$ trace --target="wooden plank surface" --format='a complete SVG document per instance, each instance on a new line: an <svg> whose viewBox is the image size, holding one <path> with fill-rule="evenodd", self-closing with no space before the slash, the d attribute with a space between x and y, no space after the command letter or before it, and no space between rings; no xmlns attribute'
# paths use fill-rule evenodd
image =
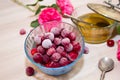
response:
<svg viewBox="0 0 120 80"><path fill-rule="evenodd" d="M0 46L1 44L0 51L0 80L37 80L33 77L29 77L25 75L25 59L26 57L24 51L24 41L27 35L30 30L31 29L29 25L31 21L35 19L36 18L31 16L33 16L33 13L22 7L17 5L10 0L0 0ZM79 62L76 64L79 65L79 66L76 72L71 72L72 76L63 76L58 77L58 79L65 80L99 80L101 72L98 68L97 64L99 59L106 56L111 57L115 62L115 66L114 70L106 74L105 80L120 80L119 78L120 70L120 62L117 61L116 56L117 47L117 43L115 43L115 46L110 48L106 46L106 43L98 44L87 44L86 42L86 46L88 46L90 50L89 54L83 55L83 56ZM71 0L72 4L76 7L80 6L81 5L86 5L86 3L91 2L102 3L103 0ZM27 34L23 36L21 36L19 35L19 31L21 28L25 28L27 30ZM44 2L39 4L51 4L56 1L54 0L44 0ZM120 35L117 35L112 38L116 41L119 39L120 39ZM33 1L34 0L20 0L23 1L26 3ZM70 22L72 22L68 19L63 19L63 21ZM44 79L42 80L46 80L48 79ZM68 78L65 78L66 77Z"/></svg>

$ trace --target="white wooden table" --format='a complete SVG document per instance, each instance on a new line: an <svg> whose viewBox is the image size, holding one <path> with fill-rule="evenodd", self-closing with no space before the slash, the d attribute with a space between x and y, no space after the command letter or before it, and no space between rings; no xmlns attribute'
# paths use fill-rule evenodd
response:
<svg viewBox="0 0 120 80"><path fill-rule="evenodd" d="M31 21L35 19L35 17L30 17L34 14L33 13L22 7L17 5L10 0L0 0L0 47L0 80L37 80L32 77L30 77L26 76L25 71L25 56L26 58L24 51L24 41L28 33L31 28L29 25ZM89 54L83 55L83 56L79 62L76 64L79 64L80 65L78 70L72 74L74 74L74 76L70 76L66 78L62 78L61 80L99 80L101 72L98 68L98 60L101 58L106 56L112 58L115 62L115 68L110 72L106 74L105 80L120 80L120 62L118 62L116 58L117 45L115 42L115 46L110 48L111 47L107 47L106 43L98 44L87 44L86 42L86 46L88 46L90 51ZM81 5L86 5L86 3L91 2L102 3L103 0L71 0L71 1L75 8ZM23 36L21 36L19 35L19 31L21 28L25 28L27 30L27 34ZM54 0L43 0L45 1L40 4L51 4L56 1ZM119 39L120 39L120 35L116 35L116 36L112 38L116 41ZM32 0L20 0L25 2L34 1ZM69 19L67 20L63 20L67 22L71 22Z"/></svg>

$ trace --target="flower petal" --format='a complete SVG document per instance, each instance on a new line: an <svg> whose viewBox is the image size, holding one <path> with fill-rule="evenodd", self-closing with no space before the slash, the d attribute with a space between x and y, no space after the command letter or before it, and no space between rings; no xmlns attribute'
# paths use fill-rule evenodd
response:
<svg viewBox="0 0 120 80"><path fill-rule="evenodd" d="M39 24L43 24L43 23L55 20L60 21L62 20L61 14L54 8L45 8L40 14L38 20Z"/></svg>
<svg viewBox="0 0 120 80"><path fill-rule="evenodd" d="M67 14L71 15L74 10L74 9L70 1L71 0L57 0L56 3L60 8L60 9L62 13L63 14Z"/></svg>

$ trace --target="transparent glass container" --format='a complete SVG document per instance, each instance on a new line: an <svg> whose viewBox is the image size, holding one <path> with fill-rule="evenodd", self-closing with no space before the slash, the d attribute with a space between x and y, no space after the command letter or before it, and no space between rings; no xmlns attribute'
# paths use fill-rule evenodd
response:
<svg viewBox="0 0 120 80"><path fill-rule="evenodd" d="M72 15L74 17L82 20L89 23L94 24L92 25L87 24L80 22L76 21L72 19L73 23L75 23L77 27L78 27L82 34L85 40L85 42L94 44L98 43L102 43L106 41L111 38L114 28L117 26L117 22L116 22L113 20L107 18L101 15L94 12L86 6L79 6L81 7L77 7L74 11Z"/></svg>
<svg viewBox="0 0 120 80"><path fill-rule="evenodd" d="M64 74L70 71L76 63L81 57L84 51L84 40L79 30L74 26L73 26L70 24L64 22L60 22L52 21L53 22L48 22L40 26L40 27L35 28L32 32L29 33L25 40L24 47L25 53L28 59L29 60L30 60L32 64L36 66L43 72L50 75L59 75ZM71 31L75 32L76 36L77 34L77 39L76 40L80 43L81 47L81 49L78 56L76 60L69 64L65 66L56 68L50 68L46 67L41 64L35 63L32 58L32 56L30 52L32 48L33 48L35 43L34 42L34 36L38 34L41 34L47 32L44 28L44 25L47 27L47 26L50 27L60 27L65 28ZM55 22L55 26L54 24Z"/></svg>

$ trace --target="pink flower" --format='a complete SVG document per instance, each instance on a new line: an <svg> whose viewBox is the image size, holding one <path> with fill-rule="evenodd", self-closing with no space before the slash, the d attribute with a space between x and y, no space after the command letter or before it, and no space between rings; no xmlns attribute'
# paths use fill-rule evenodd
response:
<svg viewBox="0 0 120 80"><path fill-rule="evenodd" d="M54 8L45 8L40 14L38 20L39 24L43 24L43 23L56 20L57 21L61 21L62 18L59 12Z"/></svg>
<svg viewBox="0 0 120 80"><path fill-rule="evenodd" d="M117 54L117 58L120 62L120 40L118 40L118 47Z"/></svg>
<svg viewBox="0 0 120 80"><path fill-rule="evenodd" d="M117 58L119 62L120 60L120 51L118 55L117 53Z"/></svg>
<svg viewBox="0 0 120 80"><path fill-rule="evenodd" d="M74 9L70 1L68 0L57 0L56 3L60 8L62 13L63 14L67 14L71 15L74 10Z"/></svg>

